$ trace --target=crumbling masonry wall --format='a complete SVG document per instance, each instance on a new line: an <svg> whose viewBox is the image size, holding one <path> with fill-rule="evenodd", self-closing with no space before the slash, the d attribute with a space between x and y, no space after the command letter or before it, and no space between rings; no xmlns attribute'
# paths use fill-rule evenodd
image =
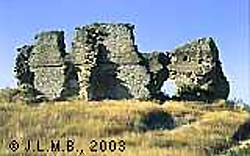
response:
<svg viewBox="0 0 250 156"><path fill-rule="evenodd" d="M145 99L149 98L149 92L146 86L149 84L149 76L145 67L139 64L141 61L140 55L134 42L133 30L134 26L127 24L104 24L94 24L76 28L75 37L72 46L72 55L75 65L78 70L78 74L80 89L80 96L85 99L119 99L126 98Z"/></svg>
<svg viewBox="0 0 250 156"><path fill-rule="evenodd" d="M49 99L56 99L61 97L61 94L64 88L64 82L65 78L64 71L65 73L64 58L65 54L66 56L65 50L64 37L64 33L61 31L53 31L49 32L43 32L39 34L35 37L36 42L33 47L29 60L30 70L34 75L34 80L33 84L35 89L39 91L43 96Z"/></svg>
<svg viewBox="0 0 250 156"><path fill-rule="evenodd" d="M169 72L167 66L169 65L170 61L169 54L166 52L153 51L153 52L148 53L144 53L143 55L146 61L146 66L150 75L150 82L148 86L149 90L150 90L151 98L162 100L168 99L167 98L161 90L162 87L164 82L168 79L169 75Z"/></svg>
<svg viewBox="0 0 250 156"><path fill-rule="evenodd" d="M59 99L63 99L69 97L78 97L85 100L120 99L166 99L166 96L160 91L164 81L174 81L177 87L177 93L175 97L188 100L203 100L226 99L229 93L229 84L222 71L218 50L212 38L202 38L186 44L170 52L165 52L139 53L133 35L134 26L130 24L122 24L97 23L75 28L75 33L70 53L65 53L64 34L62 31L55 31L43 32L36 35L34 45L26 45L18 49L18 53L15 70L20 85L27 84L36 90L37 97L43 97L50 100Z"/></svg>
<svg viewBox="0 0 250 156"><path fill-rule="evenodd" d="M193 100L204 100L225 99L228 97L229 91L229 84L224 75L222 71L221 64L219 57L219 53L217 48L212 38L200 38L177 48L171 53L170 60L170 65L168 66L170 73L170 80L174 81L177 87L177 93L176 97L179 97L180 99Z"/></svg>

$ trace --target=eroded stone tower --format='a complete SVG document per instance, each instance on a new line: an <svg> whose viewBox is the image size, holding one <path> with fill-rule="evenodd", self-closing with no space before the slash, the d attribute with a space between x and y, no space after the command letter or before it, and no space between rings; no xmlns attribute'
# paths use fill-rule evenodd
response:
<svg viewBox="0 0 250 156"><path fill-rule="evenodd" d="M219 53L215 43L212 38L201 38L192 42L179 47L174 50L170 55L170 63L168 67L170 72L170 80L174 81L177 87L177 95L175 95L181 99L192 100L204 100L225 99L228 97L229 91L229 84L227 80L222 71L221 64L219 57Z"/></svg>

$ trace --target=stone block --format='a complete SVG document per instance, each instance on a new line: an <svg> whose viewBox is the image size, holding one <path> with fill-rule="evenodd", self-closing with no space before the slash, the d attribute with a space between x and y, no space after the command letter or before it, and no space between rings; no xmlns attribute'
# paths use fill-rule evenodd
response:
<svg viewBox="0 0 250 156"><path fill-rule="evenodd" d="M221 64L219 58L219 52L212 38L201 38L191 42L177 48L171 53L170 65L168 66L170 73L170 79L174 81L177 87L178 96L182 99L199 100L207 100L222 99L226 99L229 93L229 84L227 80L222 71Z"/></svg>
<svg viewBox="0 0 250 156"><path fill-rule="evenodd" d="M36 38L36 42L34 45L34 49L33 47L32 52L30 58L30 64L32 68L43 66L62 65L63 63L63 59L66 54L65 52L64 35L63 37L64 33L61 31L51 31L47 32L43 32L39 34L36 35L35 40Z"/></svg>
<svg viewBox="0 0 250 156"><path fill-rule="evenodd" d="M51 100L56 99L61 97L61 93L63 92L64 88L65 77L64 70L65 72L65 67L63 66L60 66L56 67L42 67L34 69L33 70L34 74L35 72L34 79L34 86L40 93L40 94L46 98Z"/></svg>
<svg viewBox="0 0 250 156"><path fill-rule="evenodd" d="M150 75L149 75L147 70L145 67L138 65L122 65L118 67L117 78L121 81L121 85L122 85L127 88L128 88L129 92L132 96L133 98L138 99L149 99L150 97L150 92L148 88L146 87L149 85L150 79Z"/></svg>

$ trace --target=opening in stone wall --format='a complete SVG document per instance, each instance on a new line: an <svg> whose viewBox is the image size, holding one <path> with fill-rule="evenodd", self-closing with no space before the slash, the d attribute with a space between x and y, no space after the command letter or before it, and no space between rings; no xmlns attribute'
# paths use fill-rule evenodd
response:
<svg viewBox="0 0 250 156"><path fill-rule="evenodd" d="M188 61L188 56L184 56L183 59L183 61Z"/></svg>
<svg viewBox="0 0 250 156"><path fill-rule="evenodd" d="M65 34L64 32L64 39L65 45L65 49L67 53L71 53L72 49L72 41L74 37L74 33L69 31L68 30ZM67 33L68 32L70 33Z"/></svg>
<svg viewBox="0 0 250 156"><path fill-rule="evenodd" d="M177 90L176 86L174 82L170 80L168 80L164 82L162 88L161 86L161 90L164 94L165 95L169 97L170 98L171 98L175 95L176 95Z"/></svg>

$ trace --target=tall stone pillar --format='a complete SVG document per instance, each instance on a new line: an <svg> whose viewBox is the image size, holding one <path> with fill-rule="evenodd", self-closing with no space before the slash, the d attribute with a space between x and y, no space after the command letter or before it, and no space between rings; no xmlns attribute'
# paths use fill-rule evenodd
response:
<svg viewBox="0 0 250 156"><path fill-rule="evenodd" d="M34 88L42 95L46 98L49 99L56 99L61 97L61 94L64 88L65 78L65 73L64 58L66 54L65 51L64 37L64 33L61 31L51 31L47 32L43 32L37 35L36 35L35 39L36 41L32 50L31 55L29 60L30 64L31 71L34 73Z"/></svg>

